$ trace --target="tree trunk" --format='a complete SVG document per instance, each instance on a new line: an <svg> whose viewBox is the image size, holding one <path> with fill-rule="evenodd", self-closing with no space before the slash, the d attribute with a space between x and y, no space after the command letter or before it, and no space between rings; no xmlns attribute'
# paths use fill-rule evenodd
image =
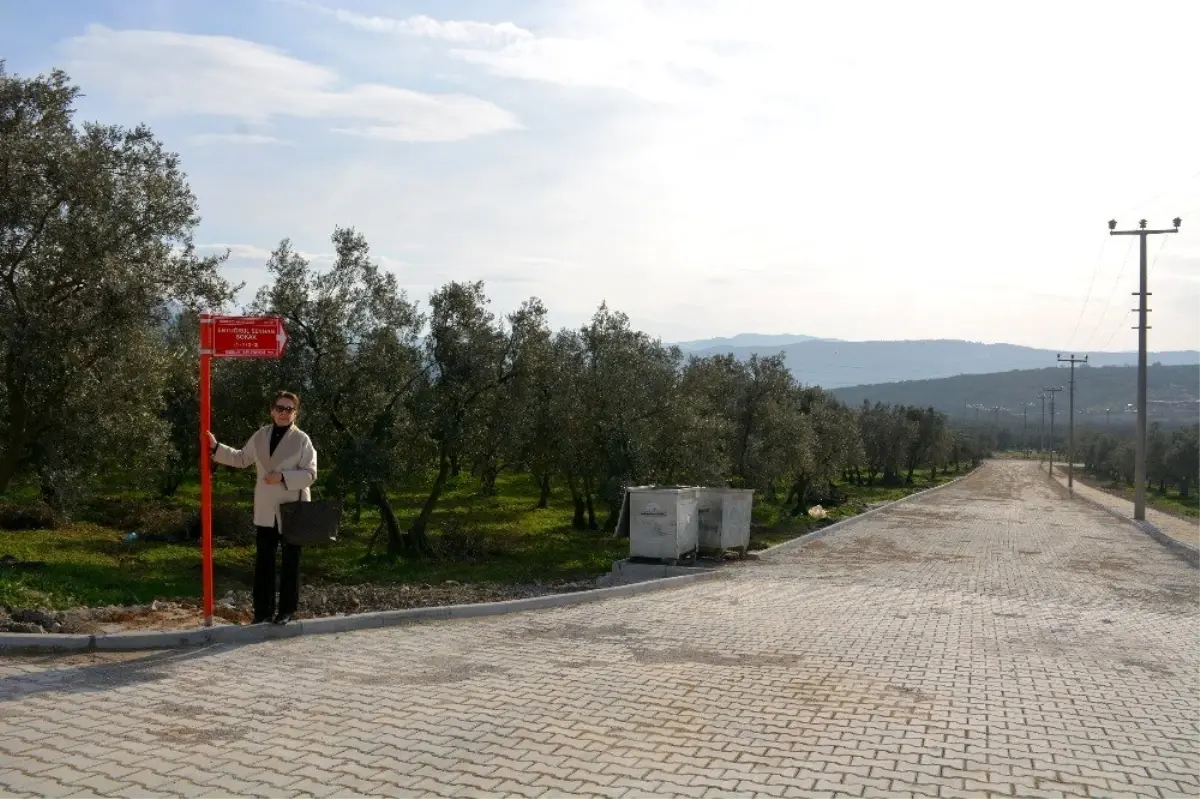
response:
<svg viewBox="0 0 1200 799"><path fill-rule="evenodd" d="M363 503L364 485L363 481L357 481L354 490L354 511L353 516L355 523L361 522L362 507Z"/></svg>
<svg viewBox="0 0 1200 799"><path fill-rule="evenodd" d="M394 559L401 557L405 549L404 536L386 493L386 489L381 481L372 481L367 488L366 499L379 509L381 522L387 533L387 554L389 558ZM355 494L361 494L360 490Z"/></svg>
<svg viewBox="0 0 1200 799"><path fill-rule="evenodd" d="M170 498L174 496L183 482L185 475L185 469L179 464L174 464L166 468L160 487L160 495L164 498Z"/></svg>
<svg viewBox="0 0 1200 799"><path fill-rule="evenodd" d="M935 483L937 479L937 467L936 463L931 465L930 470L930 482Z"/></svg>
<svg viewBox="0 0 1200 799"><path fill-rule="evenodd" d="M38 470L39 490L41 501L47 506L58 511L62 509L59 500L59 495L51 477L39 466Z"/></svg>
<svg viewBox="0 0 1200 799"><path fill-rule="evenodd" d="M1190 478L1184 478L1180 480L1179 489L1179 497L1185 500L1190 497L1189 491L1191 482Z"/></svg>
<svg viewBox="0 0 1200 799"><path fill-rule="evenodd" d="M587 516L587 530L596 531L600 528L597 522L592 491L590 481L585 481L585 490L584 492Z"/></svg>
<svg viewBox="0 0 1200 799"><path fill-rule="evenodd" d="M582 530L586 529L586 504L580 491L575 477L568 472L566 476L567 483L571 494L574 512L572 522L572 528L578 530Z"/></svg>
<svg viewBox="0 0 1200 799"><path fill-rule="evenodd" d="M14 353L11 350L6 360L5 378L8 408L8 441L0 450L0 495L4 494L21 465L28 459L29 412L22 381L18 374L18 364Z"/></svg>
<svg viewBox="0 0 1200 799"><path fill-rule="evenodd" d="M487 496L493 496L496 492L496 482L500 469L494 462L489 462L483 467L480 482L480 494Z"/></svg>
<svg viewBox="0 0 1200 799"><path fill-rule="evenodd" d="M547 508L551 489L550 475L548 472L538 477L539 491L539 496L537 504L537 509L543 509Z"/></svg>
<svg viewBox="0 0 1200 799"><path fill-rule="evenodd" d="M795 498L795 504L791 511L793 517L800 515L806 511L807 499L809 492L810 482L808 478L798 478L793 484L787 502L789 503Z"/></svg>
<svg viewBox="0 0 1200 799"><path fill-rule="evenodd" d="M437 504L451 470L452 457L444 452L440 455L438 473L428 496L419 514L410 527L407 538L407 554L417 556L428 555L431 550L426 532L430 517Z"/></svg>
<svg viewBox="0 0 1200 799"><path fill-rule="evenodd" d="M15 446L9 445L0 455L0 495L3 495L16 473L19 459L15 451Z"/></svg>
<svg viewBox="0 0 1200 799"><path fill-rule="evenodd" d="M450 456L450 467L449 476L452 478L459 478L461 471L461 467L459 457L457 453L452 453Z"/></svg>
<svg viewBox="0 0 1200 799"><path fill-rule="evenodd" d="M572 495L574 510L572 525L573 529L579 530L583 530L587 529L586 514L586 504L583 497L576 489L572 488Z"/></svg>

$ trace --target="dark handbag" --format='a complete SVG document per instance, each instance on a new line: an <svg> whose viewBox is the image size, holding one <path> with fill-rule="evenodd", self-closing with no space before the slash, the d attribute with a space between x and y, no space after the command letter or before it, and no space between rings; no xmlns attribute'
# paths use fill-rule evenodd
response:
<svg viewBox="0 0 1200 799"><path fill-rule="evenodd" d="M340 525L341 511L341 504L328 500L282 502L279 507L282 536L287 543L299 546L329 546L336 543Z"/></svg>

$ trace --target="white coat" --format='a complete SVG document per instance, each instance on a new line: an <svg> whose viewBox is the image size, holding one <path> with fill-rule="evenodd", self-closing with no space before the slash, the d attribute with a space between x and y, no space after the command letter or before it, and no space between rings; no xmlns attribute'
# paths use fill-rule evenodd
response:
<svg viewBox="0 0 1200 799"><path fill-rule="evenodd" d="M254 433L240 451L220 443L213 457L217 463L236 468L246 468L253 463L258 468L254 496L254 522L255 526L270 527L280 524L279 507L281 503L311 500L309 488L317 478L317 453L308 435L292 424L277 445L274 454L270 454L270 439L273 425L266 425ZM272 472L280 473L283 478L282 483L271 485L266 483L263 477Z"/></svg>

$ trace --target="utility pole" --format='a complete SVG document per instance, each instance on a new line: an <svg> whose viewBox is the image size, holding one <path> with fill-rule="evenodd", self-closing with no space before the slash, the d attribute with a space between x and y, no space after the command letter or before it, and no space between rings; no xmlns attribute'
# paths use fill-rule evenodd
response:
<svg viewBox="0 0 1200 799"><path fill-rule="evenodd" d="M1175 229L1148 230L1146 219L1139 220L1138 229L1118 231L1116 219L1109 220L1110 235L1138 235L1140 240L1140 272L1139 291L1133 294L1139 297L1139 323L1136 328L1139 332L1139 343L1136 434L1135 447L1135 481L1134 520L1145 520L1146 466L1147 401L1147 315L1147 299L1150 294L1147 288L1147 235L1177 233L1181 224L1181 218L1177 217L1172 220Z"/></svg>
<svg viewBox="0 0 1200 799"><path fill-rule="evenodd" d="M1073 492L1074 441L1073 437L1074 419L1074 397L1075 383L1074 370L1077 363L1087 364L1088 359L1086 355L1081 359L1077 359L1074 354L1064 359L1060 353L1057 357L1058 362L1070 362L1069 420L1068 471L1068 490Z"/></svg>
<svg viewBox="0 0 1200 799"><path fill-rule="evenodd" d="M1029 403L1024 403L1023 408L1023 424L1022 443L1022 447L1025 451L1027 458L1028 456L1028 446L1027 423L1027 412Z"/></svg>
<svg viewBox="0 0 1200 799"><path fill-rule="evenodd" d="M1049 393L1050 405L1050 431L1049 454L1049 473L1051 477L1053 476L1054 454L1055 443L1054 432L1055 400L1055 394L1063 390L1062 386L1056 387L1046 387L1042 391Z"/></svg>
<svg viewBox="0 0 1200 799"><path fill-rule="evenodd" d="M1044 391L1036 396L1041 400L1041 423L1039 437L1039 462L1041 461L1045 450L1045 420L1046 400L1047 396Z"/></svg>

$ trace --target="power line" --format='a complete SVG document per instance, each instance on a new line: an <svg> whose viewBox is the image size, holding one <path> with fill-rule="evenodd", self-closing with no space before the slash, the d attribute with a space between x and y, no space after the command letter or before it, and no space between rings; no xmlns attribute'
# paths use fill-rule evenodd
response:
<svg viewBox="0 0 1200 799"><path fill-rule="evenodd" d="M1107 349L1108 345L1125 324L1134 310L1126 311L1126 313L1100 349L1102 351ZM1148 275L1152 273L1155 266L1164 249L1167 240L1164 238L1161 242L1160 247L1155 257L1148 270Z"/></svg>
<svg viewBox="0 0 1200 799"><path fill-rule="evenodd" d="M1084 346L1086 350L1088 345L1092 341L1101 325L1106 315L1124 272L1133 248L1132 240L1123 259L1120 269L1112 287L1109 293L1108 299L1102 312L1092 332Z"/></svg>
<svg viewBox="0 0 1200 799"><path fill-rule="evenodd" d="M1101 245L1091 279L1087 291L1083 305L1076 323L1068 342L1068 346L1071 346L1077 333L1090 299L1091 294L1102 262L1104 253L1109 240L1105 239Z"/></svg>
<svg viewBox="0 0 1200 799"><path fill-rule="evenodd" d="M1133 312L1132 310L1126 312L1117 326L1110 335L1108 339L1100 349L1102 351L1106 350L1109 344L1115 336L1123 327Z"/></svg>

